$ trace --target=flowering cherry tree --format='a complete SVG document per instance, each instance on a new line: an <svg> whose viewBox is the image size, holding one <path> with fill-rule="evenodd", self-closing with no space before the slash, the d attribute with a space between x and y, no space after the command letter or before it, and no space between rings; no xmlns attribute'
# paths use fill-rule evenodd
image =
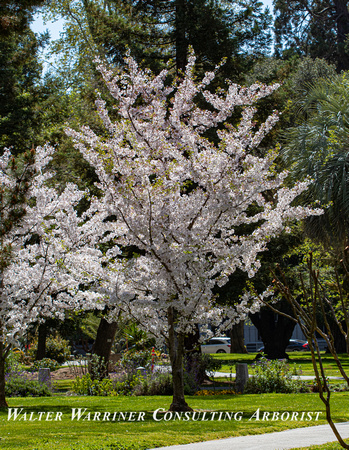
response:
<svg viewBox="0 0 349 450"><path fill-rule="evenodd" d="M238 267L253 277L259 267L258 254L266 249L271 238L281 232L288 221L303 218L316 212L310 209L292 205L292 201L308 186L302 182L289 189L282 186L287 172L277 173L274 166L276 152L270 152L263 158L253 152L277 120L277 113L273 113L258 129L253 120L255 112L254 103L277 88L257 84L247 88L230 83L226 92L213 92L208 87L215 76L214 72L207 73L202 81L196 83L194 73L195 56L191 56L183 77L170 85L166 69L156 76L147 70L141 70L132 58L126 58L125 70L115 75L102 64L99 68L115 101L116 122L112 120L102 99L97 100L98 111L107 131L102 137L86 127L79 132L69 129L68 134L72 136L83 155L95 169L99 179L98 186L104 195L99 202L99 209L114 217L115 242L120 246L133 246L139 249L138 254L114 268L110 265L110 276L108 286L110 303L133 317L154 335L164 339L168 347L172 368L174 395L170 410L190 410L184 398L183 379L184 338L200 323L220 323L229 310L216 307L212 290L215 285L223 286ZM231 320L237 320L249 310L243 301L230 315ZM236 107L241 107L242 116L237 126L227 123ZM198 106L199 102L207 106L204 110Z"/></svg>
<svg viewBox="0 0 349 450"><path fill-rule="evenodd" d="M6 406L4 368L7 355L11 347L24 332L28 324L50 317L64 317L64 311L68 309L93 309L99 306L103 308L100 295L94 290L82 290L81 287L96 283L103 273L102 264L104 256L98 248L101 239L104 217L94 209L93 203L86 213L79 217L75 207L86 193L78 190L75 185L69 183L61 193L48 186L47 182L53 175L44 169L51 158L53 149L49 147L36 148L35 158L30 165L31 176L27 177L27 185L20 206L15 198L12 202L15 188L23 177L23 171L16 175L10 164L10 155L7 150L0 159L0 182L2 193L1 223L6 223L12 218L11 226L7 229L2 227L1 244L0 325L0 406ZM13 209L22 212L14 215Z"/></svg>

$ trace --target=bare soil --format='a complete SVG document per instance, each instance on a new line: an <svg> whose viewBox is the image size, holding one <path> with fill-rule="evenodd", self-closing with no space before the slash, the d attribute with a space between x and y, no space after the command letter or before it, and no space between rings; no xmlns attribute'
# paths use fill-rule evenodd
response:
<svg viewBox="0 0 349 450"><path fill-rule="evenodd" d="M52 381L61 380L71 380L75 379L78 374L74 372L68 367L63 367L55 371L51 372L51 379Z"/></svg>
<svg viewBox="0 0 349 450"><path fill-rule="evenodd" d="M73 371L71 368L67 367L63 367L55 371L51 371L50 376L51 381L64 380L74 380L77 376L81 376L82 374L83 373L78 373L77 369ZM38 372L32 372L27 374L27 378L34 380L38 380Z"/></svg>

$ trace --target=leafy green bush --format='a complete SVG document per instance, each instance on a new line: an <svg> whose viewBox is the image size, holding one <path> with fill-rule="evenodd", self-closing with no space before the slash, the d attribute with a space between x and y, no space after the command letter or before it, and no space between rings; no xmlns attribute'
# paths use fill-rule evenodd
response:
<svg viewBox="0 0 349 450"><path fill-rule="evenodd" d="M162 373L156 372L148 376L140 379L138 384L134 387L134 395L140 396L143 395L173 395L172 375L169 373Z"/></svg>
<svg viewBox="0 0 349 450"><path fill-rule="evenodd" d="M9 373L18 369L19 365L20 356L19 353L12 349L5 360L5 374L8 373Z"/></svg>
<svg viewBox="0 0 349 450"><path fill-rule="evenodd" d="M58 362L58 363L62 363L69 359L71 352L70 346L68 341L58 336L56 337L50 336L46 341L46 357L54 360ZM37 339L30 345L29 353L32 358L35 358L37 350Z"/></svg>
<svg viewBox="0 0 349 450"><path fill-rule="evenodd" d="M151 350L147 350L137 351L131 350L133 351L128 351L124 353L122 357L118 362L119 367L126 371L128 373L132 373L132 374L136 373L139 367L147 367L151 362L152 357Z"/></svg>
<svg viewBox="0 0 349 450"><path fill-rule="evenodd" d="M105 378L101 380L96 379L92 379L89 373L88 373L80 377L77 377L73 383L72 391L79 395L100 396L130 395L133 395L134 389L140 382L140 374L129 377L122 376L116 379Z"/></svg>
<svg viewBox="0 0 349 450"><path fill-rule="evenodd" d="M136 388L141 382L142 377L140 373L136 373L138 374L126 375L122 375L118 378L114 380L113 381L114 388L115 392L119 395L134 395L135 390Z"/></svg>
<svg viewBox="0 0 349 450"><path fill-rule="evenodd" d="M298 375L297 371L291 371L289 366L285 360L267 360L266 358L262 358L256 363L254 376L248 379L244 392L249 394L270 393L289 393L308 392L309 390L306 384L297 379L293 379L291 375Z"/></svg>
<svg viewBox="0 0 349 450"><path fill-rule="evenodd" d="M50 383L44 383L33 380L28 380L25 373L21 369L18 361L19 357L18 353L11 351L5 362L5 395L8 397L39 396L51 396L51 387Z"/></svg>
<svg viewBox="0 0 349 450"><path fill-rule="evenodd" d="M129 395L173 395L172 380L172 375L168 373L156 373L145 375L138 371L137 373L131 374L123 372L115 375L113 379L107 378L101 380L95 379L94 381L89 373L75 379L72 386L72 391L79 395L102 396Z"/></svg>
<svg viewBox="0 0 349 450"><path fill-rule="evenodd" d="M51 370L49 371L54 371L60 368L60 364L55 360L48 358L43 358L42 360L34 361L32 368L31 367L32 371L36 371L40 368L48 368Z"/></svg>
<svg viewBox="0 0 349 450"><path fill-rule="evenodd" d="M10 377L6 380L5 387L5 393L6 397L18 397L41 396L51 396L52 394L50 388L47 384L43 383L33 380L28 380L23 376L19 374Z"/></svg>
<svg viewBox="0 0 349 450"><path fill-rule="evenodd" d="M92 380L92 379L89 373L88 373L80 377L77 377L73 383L72 391L80 395L100 396L115 395L117 394L114 391L113 384L112 380L108 379L98 380Z"/></svg>

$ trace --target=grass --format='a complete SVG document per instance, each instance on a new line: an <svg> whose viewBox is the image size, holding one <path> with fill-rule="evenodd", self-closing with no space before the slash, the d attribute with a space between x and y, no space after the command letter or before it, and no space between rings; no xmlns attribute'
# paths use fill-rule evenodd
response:
<svg viewBox="0 0 349 450"><path fill-rule="evenodd" d="M74 380L57 380L53 382L52 381L52 386L55 393L56 391L59 395L60 392L66 392L72 389L73 381Z"/></svg>
<svg viewBox="0 0 349 450"><path fill-rule="evenodd" d="M300 448L301 447L294 448L291 450L336 450L343 449L337 441L335 442L333 442L321 445L312 446L308 447L304 447ZM349 445L349 439L345 439L344 442Z"/></svg>
<svg viewBox="0 0 349 450"><path fill-rule="evenodd" d="M164 396L142 397L76 397L58 396L43 398L12 398L8 400L10 408L23 408L27 413L34 412L33 417L38 417L37 412L52 413L49 418L54 417L58 411L62 413L62 421L40 420L33 421L25 420L8 420L7 410L0 411L0 448L4 450L11 449L24 449L100 450L105 449L142 450L162 446L182 444L241 435L258 434L326 423L324 413L321 413L318 421L258 420L252 415L259 409L261 419L265 411L270 412L269 420L273 412L294 412L306 411L312 412L325 410L317 394L266 394L264 395L240 395L192 396L187 398L188 403L198 412L222 411L241 412L242 416L241 420L214 420L204 421L163 420L157 421L153 419L152 412L159 408L167 409L172 399ZM71 408L85 408L92 412L136 412L145 412L145 421L105 421L71 420ZM333 418L337 421L349 421L349 393L335 393L332 397Z"/></svg>
<svg viewBox="0 0 349 450"><path fill-rule="evenodd" d="M256 353L251 353L247 354L217 354L211 355L216 359L222 360L223 364L220 371L230 373L231 369L235 373L235 364L240 363L247 363L249 366L255 363ZM313 367L311 361L311 352L291 352L287 354L290 356L289 363L291 367L296 366L297 369L301 369L303 375L313 376L314 374ZM328 376L341 376L332 355L321 352L322 359L327 377ZM349 356L346 354L338 354L339 358L346 373L349 371Z"/></svg>

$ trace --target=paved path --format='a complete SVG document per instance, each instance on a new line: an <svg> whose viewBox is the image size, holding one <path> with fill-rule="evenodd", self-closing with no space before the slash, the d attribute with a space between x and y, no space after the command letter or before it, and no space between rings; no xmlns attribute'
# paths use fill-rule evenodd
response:
<svg viewBox="0 0 349 450"><path fill-rule="evenodd" d="M320 445L329 442L336 441L335 435L328 424L312 427L300 428L278 432L270 433L259 435L242 436L225 439L204 442L166 447L157 448L156 450L162 450L166 449L175 450L282 450L303 447L309 447L313 445ZM337 424L338 431L344 439L349 438L349 422Z"/></svg>
<svg viewBox="0 0 349 450"><path fill-rule="evenodd" d="M225 372L213 372L213 377L216 378L221 378L225 377L229 378L231 375L234 380L235 380L236 375L234 372L230 374L231 373ZM170 366L155 366L155 370L161 372L171 372L171 370ZM298 376L293 376L293 378L303 380L314 380L316 376L300 376L296 375ZM335 380L344 380L344 378L343 377L335 376L330 376L327 378ZM207 375L212 376L212 373L207 373ZM252 377L251 373L249 376Z"/></svg>
<svg viewBox="0 0 349 450"><path fill-rule="evenodd" d="M234 379L235 379L236 374L235 373L229 374L231 373L223 372L214 372L213 376L215 377L213 378L222 377L230 377L231 374ZM315 379L315 375L311 376L300 376L296 375L298 376L293 376L293 378L303 380L313 380ZM344 378L343 377L335 376L330 376L327 378L335 380L344 380ZM251 373L249 376L252 377Z"/></svg>

